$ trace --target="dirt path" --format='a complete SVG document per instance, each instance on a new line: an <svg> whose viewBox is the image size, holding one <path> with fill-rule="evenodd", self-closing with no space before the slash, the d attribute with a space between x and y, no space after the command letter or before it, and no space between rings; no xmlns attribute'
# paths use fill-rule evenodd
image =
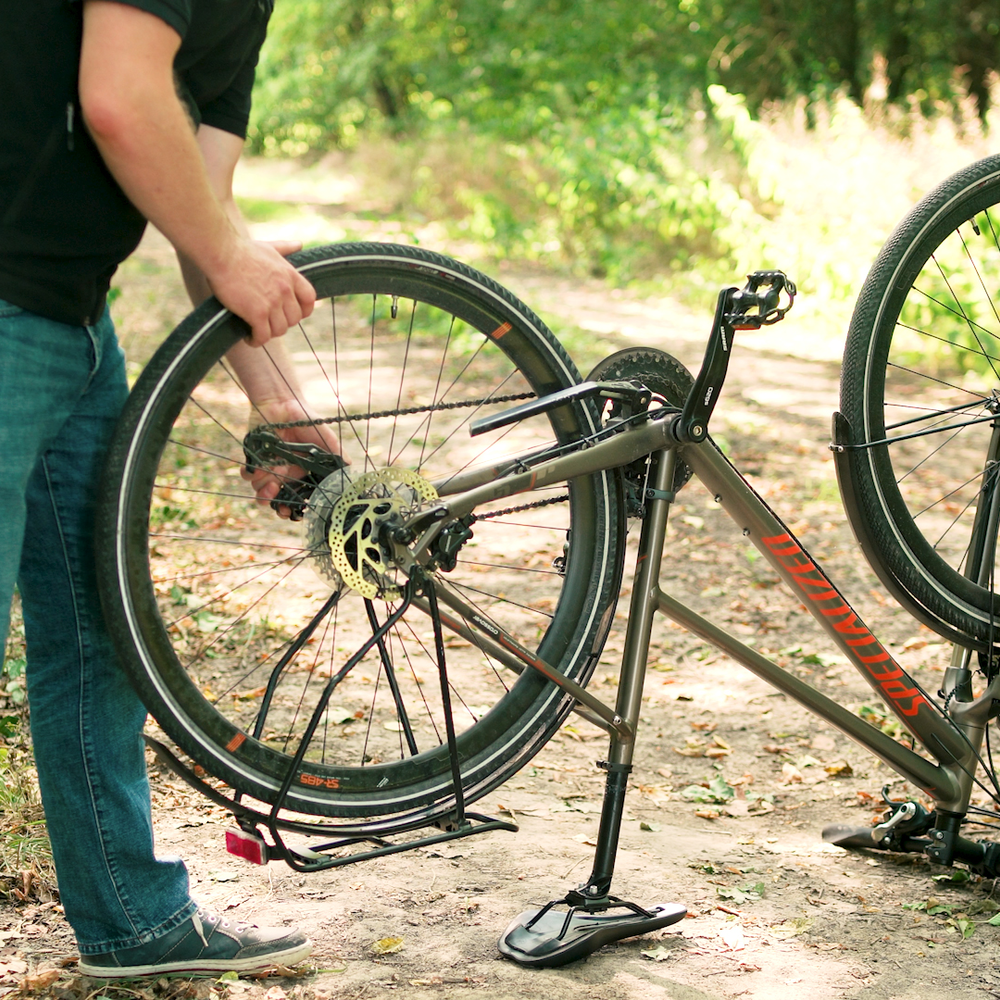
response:
<svg viewBox="0 0 1000 1000"><path fill-rule="evenodd" d="M256 869L223 853L224 816L163 774L155 778L159 846L189 859L196 897L236 918L297 923L316 941L316 969L298 979L226 984L149 986L145 994L103 991L105 996L218 996L262 998L462 997L630 1000L721 1000L735 997L892 1000L920 1000L937 994L960 1000L1000 994L995 955L1000 929L985 922L998 910L991 883L933 881L942 874L920 858L850 854L822 844L819 831L832 821L868 825L890 773L868 755L702 643L662 621L656 625L636 767L629 795L614 890L639 902L680 901L690 909L689 919L647 938L620 943L561 971L527 971L497 957L496 940L510 919L587 878L603 786L594 762L606 752L601 733L574 719L530 765L478 807L517 821L520 833L489 835L318 875L303 876L280 866ZM880 636L932 691L947 659L947 647L888 602L857 552L842 513L826 441L840 373L831 344L815 343L791 320L770 334L741 339L713 429L779 514L792 525ZM867 704L870 694L697 484L686 487L672 521L664 579L684 598L849 705ZM543 314L555 314L613 347L639 343L664 348L696 369L710 317L692 315L671 302L639 300L585 283L508 270L499 276ZM73 946L52 903L0 907L0 995L15 992L25 973L51 969ZM620 619L609 641L593 690L610 699L622 635ZM69 969L43 991L67 999L94 995ZM692 802L692 784L736 790L731 800ZM399 950L377 957L371 947L385 938L401 938Z"/></svg>

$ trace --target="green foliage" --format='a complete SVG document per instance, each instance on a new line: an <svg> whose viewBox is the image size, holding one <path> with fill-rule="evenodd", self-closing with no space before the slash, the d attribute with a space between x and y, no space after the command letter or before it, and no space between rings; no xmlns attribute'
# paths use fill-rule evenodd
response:
<svg viewBox="0 0 1000 1000"><path fill-rule="evenodd" d="M451 0L297 0L277 5L259 70L250 139L254 152L279 155L373 147L393 162L394 201L426 220L446 220L451 236L484 248L493 259L509 257L569 268L624 284L684 276L684 294L703 307L718 287L757 267L782 267L804 293L797 314L839 337L863 276L888 230L873 199L857 198L877 171L896 171L896 163L870 162L849 153L865 128L858 102L884 99L909 110L887 116L901 132L920 128L917 110L962 111L966 89L986 113L975 81L996 64L1000 13L982 0L891 0L835 0L821 6L777 0L506 0L478 5ZM761 112L774 119L776 103L802 116L831 152L817 169L760 123ZM903 176L895 187L902 200L892 222L910 207L911 180Z"/></svg>
<svg viewBox="0 0 1000 1000"><path fill-rule="evenodd" d="M703 785L695 784L688 786L681 790L682 797L687 800L699 803L726 804L735 797L735 789L725 781L721 774L713 778L711 782Z"/></svg>
<svg viewBox="0 0 1000 1000"><path fill-rule="evenodd" d="M55 880L51 857L29 745L26 718L27 706L24 673L25 666L23 629L16 601L13 618L7 641L6 654L0 676L0 896L8 892L23 900L30 894L51 899Z"/></svg>
<svg viewBox="0 0 1000 1000"><path fill-rule="evenodd" d="M832 0L820 5L786 0L527 0L469 4L460 0L297 0L277 6L258 76L257 112L251 134L257 148L296 153L310 147L351 144L361 129L407 130L417 123L450 117L494 134L523 139L550 121L600 118L607 110L644 106L654 93L670 108L686 108L691 92L704 94L713 83L746 96L753 111L767 102L802 96L815 103L842 89L858 103L874 82L892 102L913 99L930 109L938 101L955 101L964 84L984 116L988 103L987 75L999 64L1000 13L995 0Z"/></svg>
<svg viewBox="0 0 1000 1000"><path fill-rule="evenodd" d="M14 710L26 708L27 693L25 672L26 668L26 658L23 623L21 619L19 601L15 600L11 615L11 621L7 636L3 662L0 668L0 707L5 703ZM0 728L0 737L12 736L11 729L15 728L19 716L9 715L3 718L4 728Z"/></svg>
<svg viewBox="0 0 1000 1000"><path fill-rule="evenodd" d="M899 721L889 714L884 705L880 701L861 704L857 710L859 717L888 735L898 740L907 739L908 735Z"/></svg>

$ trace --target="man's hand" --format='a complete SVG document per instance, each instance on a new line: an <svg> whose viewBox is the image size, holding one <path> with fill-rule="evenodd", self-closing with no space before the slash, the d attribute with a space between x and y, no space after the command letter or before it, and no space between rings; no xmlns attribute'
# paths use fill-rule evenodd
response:
<svg viewBox="0 0 1000 1000"><path fill-rule="evenodd" d="M210 288L220 302L251 325L251 345L260 346L277 337L312 313L315 302L315 291L309 281L285 261L283 254L272 245L240 238L234 244L227 261L213 273L204 274Z"/></svg>
<svg viewBox="0 0 1000 1000"><path fill-rule="evenodd" d="M294 483L305 475L305 471L301 466L281 465L271 469L255 468L251 473L244 468L241 473L243 478L249 481L255 492L258 503L264 506L268 505L274 500L285 483ZM341 454L341 447L339 439L331 424L313 424L305 427L277 429L273 433L284 441L315 445L332 454ZM251 425L255 426L261 423L281 423L316 419L315 415L297 401L287 401L279 403L256 405L251 416ZM290 508L282 504L278 510L279 517L288 519L291 514Z"/></svg>

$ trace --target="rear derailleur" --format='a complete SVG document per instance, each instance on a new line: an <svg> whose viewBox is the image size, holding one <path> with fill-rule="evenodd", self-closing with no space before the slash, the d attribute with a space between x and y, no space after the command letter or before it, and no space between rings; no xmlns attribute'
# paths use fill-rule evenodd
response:
<svg viewBox="0 0 1000 1000"><path fill-rule="evenodd" d="M286 478L270 505L276 512L282 507L288 507L291 521L302 521L309 501L316 489L331 474L346 467L342 457L309 443L285 441L273 432L262 427L258 427L248 432L243 441L246 473L251 474L259 468L267 469L282 465L302 468L304 474L298 478Z"/></svg>

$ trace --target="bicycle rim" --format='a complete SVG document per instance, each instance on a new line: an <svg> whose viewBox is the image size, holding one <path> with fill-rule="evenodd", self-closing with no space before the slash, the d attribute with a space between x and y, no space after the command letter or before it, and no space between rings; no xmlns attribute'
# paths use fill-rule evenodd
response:
<svg viewBox="0 0 1000 1000"><path fill-rule="evenodd" d="M328 516L340 497L318 490L302 523L287 522L254 502L240 472L250 406L224 355L240 333L230 314L203 307L166 342L137 385L112 452L111 474L119 483L101 518L105 602L123 655L147 704L170 737L210 773L264 801L272 803L323 690L367 642L371 646L332 692L285 804L296 811L405 827L450 810L455 803L431 618L425 607L411 606L376 645L369 640L403 604L399 591L366 598L347 586L330 559ZM579 404L476 438L468 436L470 420L517 405L508 398L552 392L579 379L573 365L543 324L510 294L473 270L413 248L358 244L316 249L295 258L324 299L312 319L284 338L312 409L337 426L349 464L346 479L414 508L434 489L446 496L453 475L553 441L571 441L596 430L596 412ZM616 475L598 474L549 490L534 491L481 507L453 571L437 573L438 582L576 681L587 681L603 645L621 574L621 516ZM467 802L505 780L543 745L572 706L568 699L532 671L516 674L467 629L445 633L446 670Z"/></svg>
<svg viewBox="0 0 1000 1000"><path fill-rule="evenodd" d="M855 449L849 467L858 503L859 533L871 537L870 552L878 570L901 590L910 610L944 634L982 646L993 642L998 605L993 576L995 557L995 420L1000 389L1000 314L995 298L1000 276L1000 158L990 158L953 177L920 203L895 232L868 277L852 321L842 379L842 408L853 429ZM988 549L977 560L976 539Z"/></svg>

